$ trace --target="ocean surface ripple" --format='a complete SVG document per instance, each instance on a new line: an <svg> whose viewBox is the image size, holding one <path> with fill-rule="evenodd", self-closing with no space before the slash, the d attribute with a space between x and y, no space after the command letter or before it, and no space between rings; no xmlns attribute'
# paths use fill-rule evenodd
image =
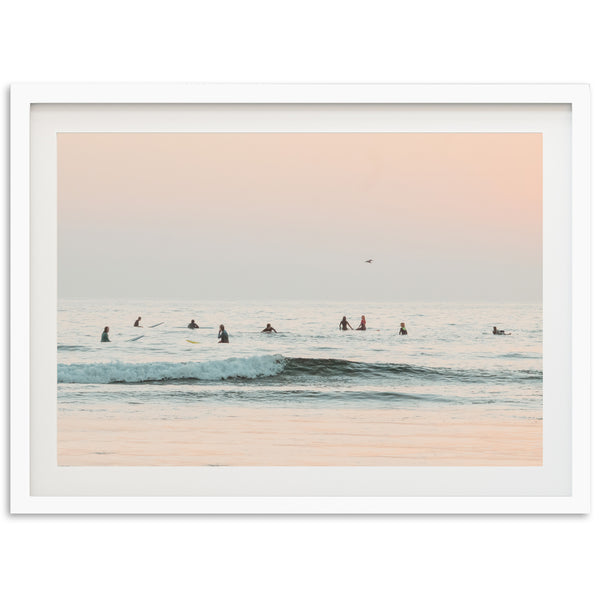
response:
<svg viewBox="0 0 600 600"><path fill-rule="evenodd" d="M143 300L64 299L59 301L57 352L58 405L93 410L107 402L176 404L180 402L278 402L300 406L307 402L323 404L346 402L374 407L378 402L483 404L540 410L542 403L543 380L542 339L542 308L540 304L357 302L311 302L289 301L255 302L214 302ZM344 314L355 328L362 314L366 314L367 331L340 331L337 325ZM218 323L224 323L231 339L229 344L217 344ZM511 332L511 336L494 336L491 332L493 325ZM110 343L99 342L103 327L110 326ZM268 322L278 330L276 334L260 333ZM398 336L399 322L406 322L408 336ZM186 326L193 317L201 329L189 330ZM133 321L141 315L144 328L133 328Z"/></svg>

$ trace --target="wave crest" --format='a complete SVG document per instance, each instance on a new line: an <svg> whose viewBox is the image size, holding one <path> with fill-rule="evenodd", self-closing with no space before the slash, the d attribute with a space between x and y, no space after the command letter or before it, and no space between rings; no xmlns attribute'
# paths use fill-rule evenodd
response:
<svg viewBox="0 0 600 600"><path fill-rule="evenodd" d="M538 370L519 370L505 371L499 370L436 368L406 364L357 362L340 359L308 358L290 358L279 355L264 355L242 358L230 358L216 361L175 363L165 362L133 363L120 362L58 365L58 383L133 383L175 381L217 381L227 379L254 379L264 377L280 376L292 380L317 377L326 378L387 378L394 377L403 379L438 380L469 382L491 381L504 382L519 380L542 380L544 374Z"/></svg>
<svg viewBox="0 0 600 600"><path fill-rule="evenodd" d="M285 367L285 358L279 355L271 356L267 355L244 358L233 358L203 362L195 362L173 363L166 362L128 363L120 362L80 364L59 364L57 373L58 383L130 383L189 380L211 381L234 378L241 378L252 379L263 376L271 376L281 373Z"/></svg>

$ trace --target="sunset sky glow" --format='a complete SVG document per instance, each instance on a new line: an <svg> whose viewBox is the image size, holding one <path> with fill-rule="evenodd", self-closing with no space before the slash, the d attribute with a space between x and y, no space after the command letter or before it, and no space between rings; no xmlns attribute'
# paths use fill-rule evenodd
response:
<svg viewBox="0 0 600 600"><path fill-rule="evenodd" d="M542 301L542 135L534 133L447 134L443 133L192 133L188 134L62 133L58 135L58 206L59 296L190 298L223 299L310 299L472 301Z"/></svg>

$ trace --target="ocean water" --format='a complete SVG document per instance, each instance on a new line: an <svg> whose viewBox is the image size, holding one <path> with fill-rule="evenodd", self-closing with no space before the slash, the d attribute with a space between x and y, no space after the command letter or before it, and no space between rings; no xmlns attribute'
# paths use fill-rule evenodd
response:
<svg viewBox="0 0 600 600"><path fill-rule="evenodd" d="M59 408L70 411L102 410L103 405L158 405L167 413L183 403L209 403L216 408L224 404L307 406L348 406L369 408L468 405L500 406L516 414L542 408L542 308L540 304L366 303L278 301L274 302L204 302L200 301L59 299L57 380ZM339 331L338 324L344 314L355 328L365 314L367 331ZM218 324L224 323L231 343L217 344ZM109 325L111 343L99 342L104 326ZM493 325L511 332L510 336L492 336ZM260 333L268 321L279 331L275 334ZM400 321L406 322L408 336L398 336ZM186 325L194 318L200 329L190 331ZM136 317L141 316L143 328L133 328Z"/></svg>

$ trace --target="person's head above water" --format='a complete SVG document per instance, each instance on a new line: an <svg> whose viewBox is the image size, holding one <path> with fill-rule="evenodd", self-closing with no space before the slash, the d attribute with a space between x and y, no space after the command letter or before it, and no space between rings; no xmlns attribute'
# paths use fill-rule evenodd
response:
<svg viewBox="0 0 600 600"><path fill-rule="evenodd" d="M223 324L220 324L219 329L219 330L223 331L225 329Z"/></svg>
<svg viewBox="0 0 600 600"><path fill-rule="evenodd" d="M104 329L104 332L107 333L109 332L109 328L107 325Z"/></svg>

